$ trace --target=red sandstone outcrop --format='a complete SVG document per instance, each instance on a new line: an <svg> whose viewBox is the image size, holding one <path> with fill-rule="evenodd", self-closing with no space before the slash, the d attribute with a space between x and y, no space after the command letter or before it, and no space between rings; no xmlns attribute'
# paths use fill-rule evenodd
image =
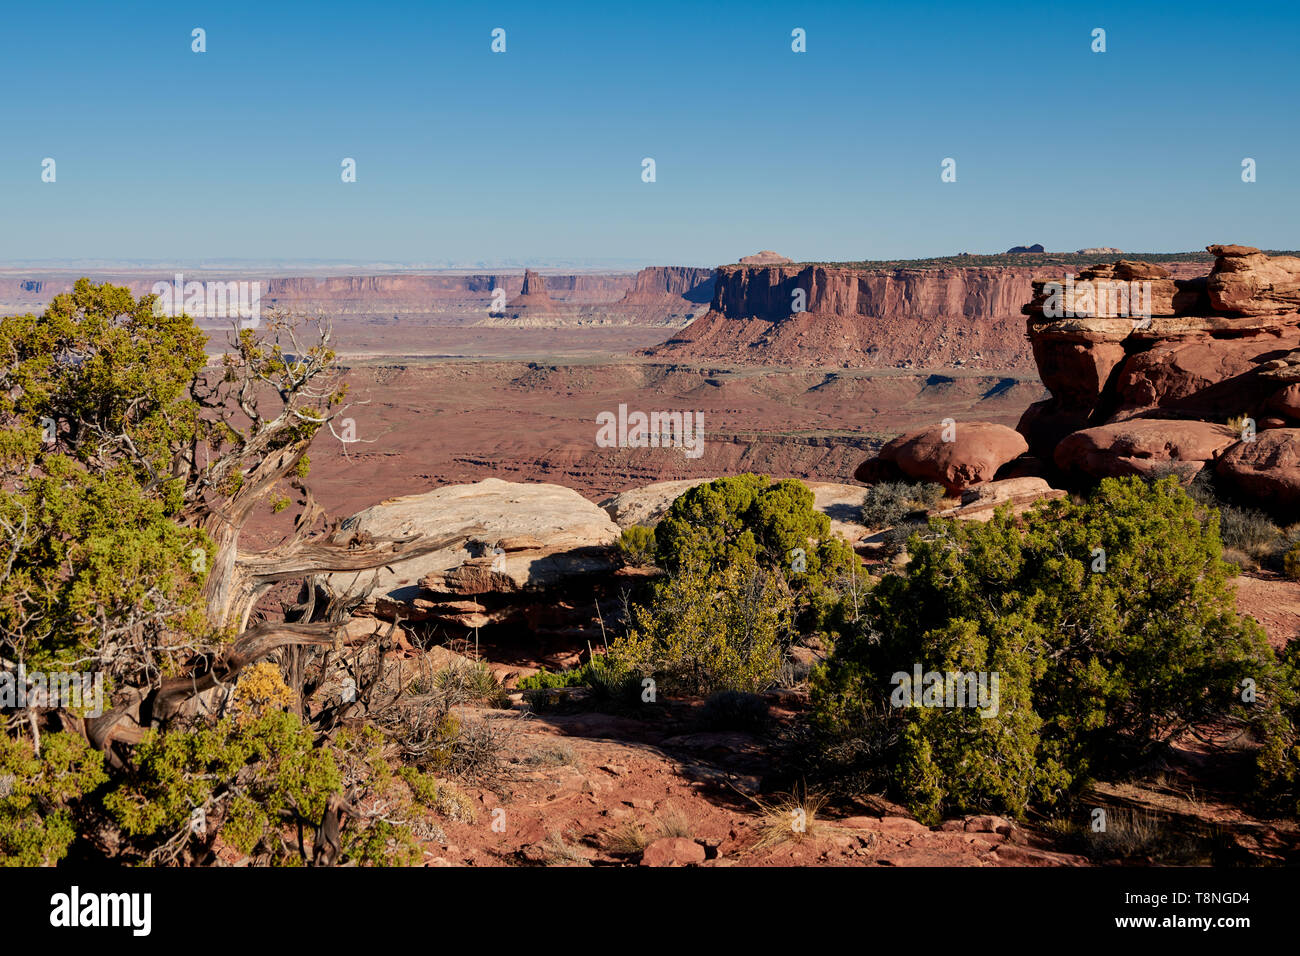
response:
<svg viewBox="0 0 1300 956"><path fill-rule="evenodd" d="M1300 427L1270 429L1260 433L1251 441L1240 441L1221 457L1216 467L1216 474L1232 488L1259 501L1261 505L1294 518L1300 511Z"/></svg>
<svg viewBox="0 0 1300 956"><path fill-rule="evenodd" d="M1053 397L1029 407L1018 425L1035 457L1094 477L1149 472L1169 465L1189 475L1214 462L1216 475L1267 507L1284 507L1298 495L1295 436L1300 425L1300 257L1270 257L1251 246L1217 245L1208 247L1216 259L1207 277L1170 278L1161 266L1123 260L1082 271L1071 289L1036 281L1033 298L1025 307L1029 337L1042 379ZM1105 293L1107 283L1150 283L1145 313L1125 315Z"/></svg>
<svg viewBox="0 0 1300 956"><path fill-rule="evenodd" d="M710 302L713 295L715 269L684 267L649 267L641 270L636 274L632 287L619 302L630 305L663 304L666 300L679 299L698 305Z"/></svg>
<svg viewBox="0 0 1300 956"><path fill-rule="evenodd" d="M1218 258L1208 284L1208 291L1212 305L1219 312L1243 315L1294 312L1300 307L1300 257L1269 257L1256 248L1234 245L1214 245L1207 249Z"/></svg>
<svg viewBox="0 0 1300 956"><path fill-rule="evenodd" d="M1026 452L1028 448L1023 436L1008 427L988 422L950 422L900 436L883 446L876 456L860 465L854 476L858 481L871 482L901 478L937 482L951 492L959 492L981 483L991 481L1001 467Z"/></svg>
<svg viewBox="0 0 1300 956"><path fill-rule="evenodd" d="M185 281L247 281L260 283L262 310L280 308L292 312L329 315L339 327L351 323L458 325L483 322L498 289L517 302L524 293L525 276L517 272L355 275L271 276L260 273L221 274L185 273ZM548 308L542 311L537 301L530 312L554 325L625 325L682 326L704 310L713 295L713 270L694 267L651 267L636 273L582 273L537 275L538 284L544 283ZM57 294L71 291L76 275L63 274L24 278L0 277L0 314L40 313ZM90 273L92 279L126 286L138 297L149 293L156 282L172 283L174 275L144 275L138 272L129 274ZM528 304L536 290L530 281Z"/></svg>
<svg viewBox="0 0 1300 956"><path fill-rule="evenodd" d="M1057 445L1054 455L1055 464L1063 470L1078 469L1096 478L1134 475L1148 476L1165 468L1175 468L1188 479L1240 439L1240 433L1226 426L1199 421L1183 421L1160 419L1134 419L1085 429L1070 434Z"/></svg>

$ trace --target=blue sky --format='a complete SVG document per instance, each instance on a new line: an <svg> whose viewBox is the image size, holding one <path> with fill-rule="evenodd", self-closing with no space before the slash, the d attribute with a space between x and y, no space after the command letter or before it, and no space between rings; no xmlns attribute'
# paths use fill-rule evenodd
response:
<svg viewBox="0 0 1300 956"><path fill-rule="evenodd" d="M615 259L634 263L715 265L766 247L801 260L907 257L993 251L1032 241L1056 250L1105 245L1143 251L1185 250L1223 241L1286 249L1300 246L1300 129L1296 104L1300 3L1027 4L1001 3L468 4L400 3L96 3L7 4L1 50L0 261L62 258L201 260L211 258L383 261ZM340 182L342 158L357 160L357 183ZM207 30L207 53L190 52L193 27ZM507 30L507 53L489 51L494 27ZM40 182L44 157L57 160L57 183ZM641 182L641 158L656 159L657 182ZM957 183L939 180L944 157L957 160ZM1094 27L1107 30L1107 53L1090 51ZM1241 182L1242 158L1257 160L1257 182ZM807 53L792 53L790 32L807 30Z"/></svg>

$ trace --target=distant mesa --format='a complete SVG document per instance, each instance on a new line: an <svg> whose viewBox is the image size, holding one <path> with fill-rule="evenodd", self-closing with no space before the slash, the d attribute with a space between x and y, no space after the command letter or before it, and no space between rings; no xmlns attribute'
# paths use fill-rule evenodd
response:
<svg viewBox="0 0 1300 956"><path fill-rule="evenodd" d="M738 264L759 266L772 265L790 265L794 261L771 250L762 250L756 254L744 257L739 260Z"/></svg>
<svg viewBox="0 0 1300 956"><path fill-rule="evenodd" d="M1045 253L1044 245L1038 244L1024 246L1015 246L1007 250L1007 254Z"/></svg>
<svg viewBox="0 0 1300 956"><path fill-rule="evenodd" d="M1112 247L1090 247L1077 250L1077 254L1082 255L1101 255L1122 254L1123 250Z"/></svg>

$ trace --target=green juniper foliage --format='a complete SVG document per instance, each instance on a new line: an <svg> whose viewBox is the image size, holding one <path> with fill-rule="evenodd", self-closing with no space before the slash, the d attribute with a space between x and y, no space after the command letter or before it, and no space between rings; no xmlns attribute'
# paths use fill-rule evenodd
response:
<svg viewBox="0 0 1300 956"><path fill-rule="evenodd" d="M1137 479L1108 479L1083 503L1052 501L1017 519L1005 508L986 524L933 520L927 538L913 536L907 567L884 578L871 594L861 627L841 638L830 661L814 675L814 701L819 727L828 737L870 736L888 783L924 821L946 813L985 810L1021 815L1032 800L1048 805L1082 788L1090 779L1132 765L1193 723L1228 717L1250 718L1260 713L1239 698L1244 680L1269 681L1273 658L1258 624L1236 613L1230 566L1223 561L1216 523L1198 521L1196 505L1172 478L1149 485ZM891 677L920 665L923 671L997 673L1000 699L996 717L984 718L974 708L890 707Z"/></svg>

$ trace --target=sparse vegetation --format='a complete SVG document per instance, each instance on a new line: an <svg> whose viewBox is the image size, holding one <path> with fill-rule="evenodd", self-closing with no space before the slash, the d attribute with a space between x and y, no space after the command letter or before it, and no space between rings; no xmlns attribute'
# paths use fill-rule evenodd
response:
<svg viewBox="0 0 1300 956"><path fill-rule="evenodd" d="M769 728L771 721L770 707L762 697L756 694L727 690L710 695L702 705L699 717L700 726L710 730L761 733Z"/></svg>
<svg viewBox="0 0 1300 956"><path fill-rule="evenodd" d="M912 538L907 568L884 578L871 594L860 629L840 639L828 664L814 676L814 700L819 725L828 738L868 738L852 750L876 765L876 779L900 796L921 820L933 822L948 812L1004 812L1019 817L1032 801L1049 806L1095 777L1115 772L1149 756L1187 726L1210 720L1253 722L1260 714L1240 700L1239 687L1244 679L1267 680L1273 672L1273 660L1259 625L1236 614L1230 576L1213 523L1202 526L1194 503L1173 478L1150 484L1135 479L1105 480L1085 502L1052 501L1017 519L1005 508L985 525L934 520L930 539ZM918 667L924 672L997 675L996 711L984 717L977 707L942 706L945 696L910 707L897 693ZM1097 570L1096 548L1105 553L1104 571Z"/></svg>
<svg viewBox="0 0 1300 956"><path fill-rule="evenodd" d="M817 815L828 801L827 797L803 787L770 800L754 799L761 812L759 828L760 837L753 849L757 850L769 847L788 841L798 842L813 837L820 827Z"/></svg>
<svg viewBox="0 0 1300 956"><path fill-rule="evenodd" d="M638 525L625 528L621 535L618 545L621 556L627 565L634 567L653 566L656 562L656 541L654 528Z"/></svg>
<svg viewBox="0 0 1300 956"><path fill-rule="evenodd" d="M907 518L919 518L932 509L943 499L946 490L939 484L923 482L878 482L868 487L861 510L860 519L865 526L873 529L890 528Z"/></svg>
<svg viewBox="0 0 1300 956"><path fill-rule="evenodd" d="M759 691L771 685L778 675L783 649L789 642L793 601L778 575L759 566L752 557L741 555L719 572L712 573L700 564L681 565L676 573L656 586L650 604L635 607L629 633L611 643L608 658L621 669L632 674L653 677L665 693L705 694L720 690Z"/></svg>

